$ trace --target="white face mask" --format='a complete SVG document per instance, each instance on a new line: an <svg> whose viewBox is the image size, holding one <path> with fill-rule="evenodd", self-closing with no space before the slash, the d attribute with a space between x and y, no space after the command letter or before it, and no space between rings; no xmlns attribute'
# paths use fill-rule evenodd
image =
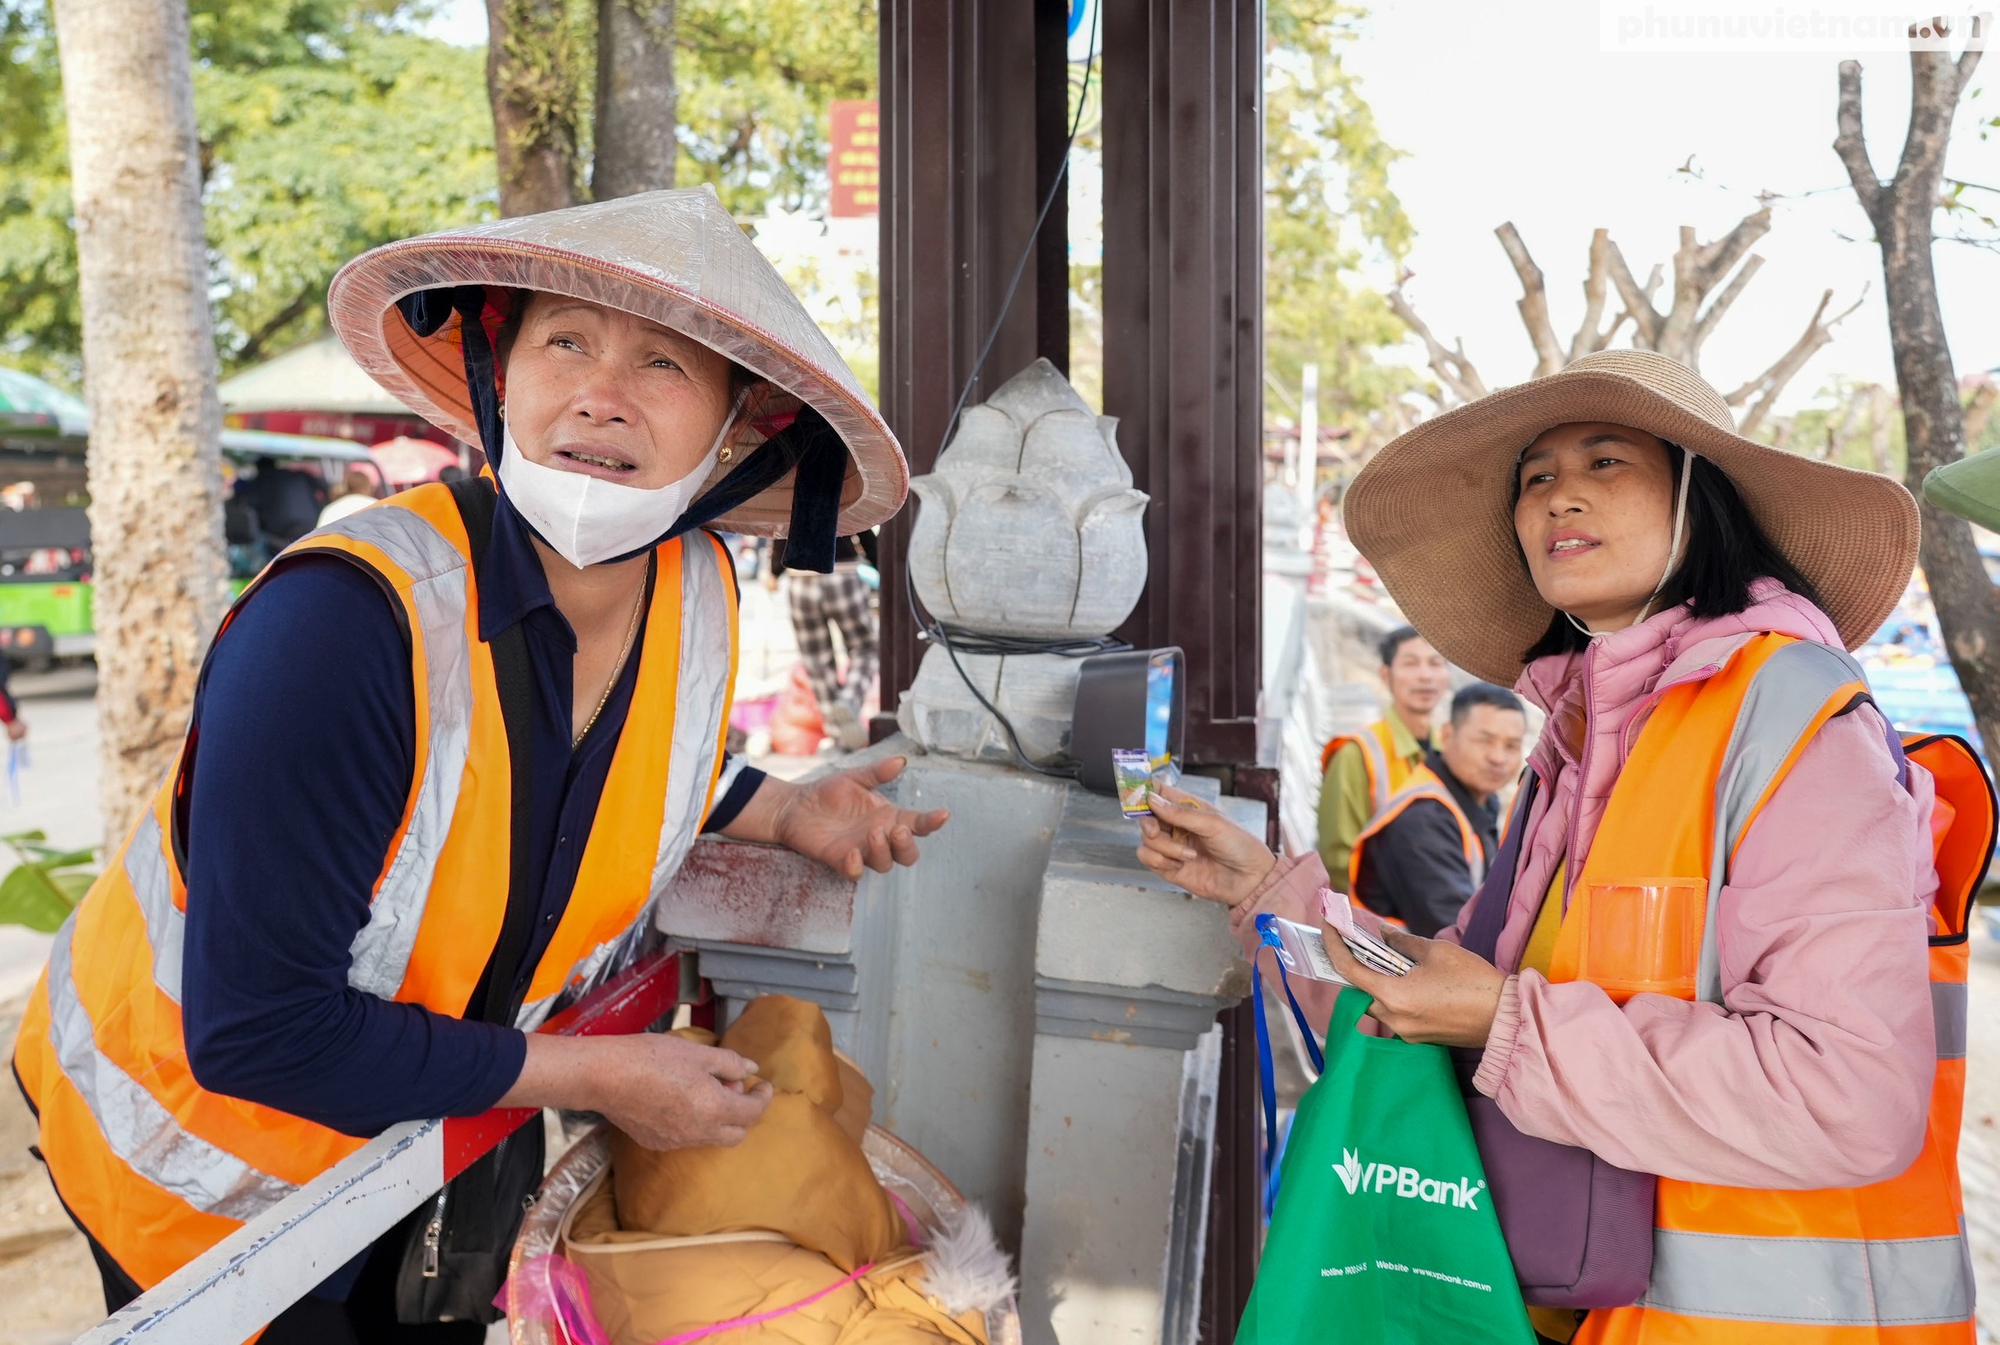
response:
<svg viewBox="0 0 2000 1345"><path fill-rule="evenodd" d="M687 475L663 487L648 489L622 485L582 473L553 468L529 461L519 448L510 425L503 425L503 454L496 474L510 501L535 530L562 557L580 569L646 547L664 535L692 503L715 466L722 442L732 427L743 400L739 395L701 463Z"/></svg>

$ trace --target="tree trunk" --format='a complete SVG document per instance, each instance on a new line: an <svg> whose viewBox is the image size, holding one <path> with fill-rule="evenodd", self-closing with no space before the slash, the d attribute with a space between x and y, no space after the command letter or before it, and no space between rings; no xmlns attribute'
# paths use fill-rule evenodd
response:
<svg viewBox="0 0 2000 1345"><path fill-rule="evenodd" d="M1862 137L1861 67L1851 60L1840 66L1839 133L1835 146L1875 230L1883 256L1889 325L1906 433L1906 483L1918 497L1922 523L1921 557L1944 640L1989 752L2000 746L2000 611L1967 522L1925 503L1920 488L1928 471L1964 456L1964 426L1950 351L1945 338L1932 261L1933 215L1938 203L1946 148L1956 103L1980 56L1975 48L1953 60L1943 52L1912 52L1913 91L1910 124L1896 175L1887 185L1877 180Z"/></svg>
<svg viewBox="0 0 2000 1345"><path fill-rule="evenodd" d="M200 661L224 609L228 587L222 536L217 363L209 305L186 0L56 0L54 8L68 128L91 435L88 457L102 761L100 796L107 856L115 848L157 787L185 732Z"/></svg>
<svg viewBox="0 0 2000 1345"><path fill-rule="evenodd" d="M568 207L579 203L577 154L578 66L574 37L568 22L565 0L486 0L489 23L488 84L495 129L495 145L501 214L512 217Z"/></svg>
<svg viewBox="0 0 2000 1345"><path fill-rule="evenodd" d="M592 194L599 201L674 186L676 165L675 0L598 0L597 69Z"/></svg>

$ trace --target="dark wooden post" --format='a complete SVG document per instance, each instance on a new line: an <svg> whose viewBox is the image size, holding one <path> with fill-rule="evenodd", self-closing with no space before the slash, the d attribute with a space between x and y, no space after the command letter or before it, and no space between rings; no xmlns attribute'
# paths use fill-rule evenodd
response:
<svg viewBox="0 0 2000 1345"><path fill-rule="evenodd" d="M1258 0L1105 0L1104 198L1105 412L1119 418L1119 440L1139 488L1149 493L1150 584L1120 634L1138 647L1178 645L1185 649L1189 679L1187 749L1193 763L1228 766L1254 763L1258 692L1260 688L1262 187L1261 97L1262 15Z"/></svg>
<svg viewBox="0 0 2000 1345"><path fill-rule="evenodd" d="M1193 763L1227 768L1233 791L1267 798L1275 811L1275 780L1254 769L1260 670L1262 337L1262 9L1258 0L1104 0L1104 200L1105 412L1120 418L1119 441L1139 488L1148 492L1149 583L1140 604L1119 633L1137 647L1182 646L1188 670L1187 754ZM1254 1277L1260 1235L1252 1010L1248 1001L1220 1017L1225 1029L1199 1339L1223 1343L1233 1338Z"/></svg>
<svg viewBox="0 0 2000 1345"><path fill-rule="evenodd" d="M997 319L1000 327L970 398L974 403L1041 354L1067 370L1067 213L1062 193L1036 236L1035 219L1061 156L1065 131L1064 0L881 0L880 89L882 118L881 309L880 405L918 475L932 468L959 393ZM921 652L904 598L904 560L913 503L882 529L882 706L890 714L916 671ZM1006 297L1018 267L1021 275L1010 304Z"/></svg>

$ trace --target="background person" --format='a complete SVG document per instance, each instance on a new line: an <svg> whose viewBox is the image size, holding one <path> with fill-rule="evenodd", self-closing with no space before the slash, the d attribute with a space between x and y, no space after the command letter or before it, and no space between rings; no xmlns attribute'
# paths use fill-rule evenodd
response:
<svg viewBox="0 0 2000 1345"><path fill-rule="evenodd" d="M1406 785L1410 772L1421 764L1430 745L1432 715L1450 688L1450 665L1414 627L1406 625L1391 631L1379 641L1380 675L1390 703L1389 713L1353 734L1334 737L1322 752L1324 773L1318 813L1319 850L1334 889L1345 891L1349 884L1350 857L1354 842L1371 820Z"/></svg>
<svg viewBox="0 0 2000 1345"><path fill-rule="evenodd" d="M833 570L826 574L786 567L784 539L771 542L770 582L784 576L795 638L827 732L842 750L853 751L868 745L868 728L860 717L879 670L879 645L870 588L858 571L864 558L871 567L877 564L877 542L874 530L838 539ZM843 679L831 635L837 628L848 659Z"/></svg>
<svg viewBox="0 0 2000 1345"><path fill-rule="evenodd" d="M10 742L19 742L27 736L28 724L22 716L18 700L12 695L9 686L10 662L4 655L0 655L0 724L4 724L6 737Z"/></svg>
<svg viewBox="0 0 2000 1345"><path fill-rule="evenodd" d="M1358 837L1351 861L1351 894L1356 902L1426 938L1454 924L1499 849L1499 792L1515 782L1521 769L1526 728L1525 710L1514 693L1481 681L1462 688L1453 695L1449 720L1437 729L1437 745L1412 774L1402 793Z"/></svg>
<svg viewBox="0 0 2000 1345"><path fill-rule="evenodd" d="M303 472L281 466L273 456L263 455L255 460L256 475L247 483L248 500L254 508L263 539L274 554L315 528L324 502L322 485L313 477Z"/></svg>
<svg viewBox="0 0 2000 1345"><path fill-rule="evenodd" d="M1604 352L1426 423L1384 448L1358 476L1345 502L1350 534L1402 606L1454 662L1488 678L1508 678L1549 712L1495 876L1439 942L1385 931L1418 966L1404 978L1375 976L1329 937L1335 968L1374 999L1368 1012L1397 1037L1478 1051L1474 1084L1523 1135L1585 1149L1617 1168L1658 1175L1650 1292L1630 1308L1530 1310L1538 1331L1556 1340L1724 1342L1772 1332L1884 1345L1920 1325L1942 1340L1971 1337L1973 1289L1954 1156L1963 1085L1965 915L1981 864L1952 861L1951 886L1941 889L1930 836L1939 780L1951 782L1955 818L1979 822L1978 851L1990 844L1991 785L1970 757L1934 756L1939 776L1906 756L1843 650L1866 641L1900 599L1917 555L1918 514L1901 484L1741 439L1722 397L1683 365L1647 351ZM1167 805L1143 823L1142 863L1192 892L1226 902L1248 949L1258 912L1312 919L1319 858L1281 861L1214 812ZM1466 525L1443 540L1406 520L1413 493ZM1583 940L1598 903L1628 913L1632 938ZM1455 944L1469 933L1493 937L1494 962ZM1324 1022L1333 998L1313 983L1308 1010ZM1689 919L1705 930L1706 955L1679 935Z"/></svg>
<svg viewBox="0 0 2000 1345"><path fill-rule="evenodd" d="M342 477L343 493L328 503L319 513L316 526L323 527L374 503L376 499L374 481L368 472L357 466L349 466Z"/></svg>

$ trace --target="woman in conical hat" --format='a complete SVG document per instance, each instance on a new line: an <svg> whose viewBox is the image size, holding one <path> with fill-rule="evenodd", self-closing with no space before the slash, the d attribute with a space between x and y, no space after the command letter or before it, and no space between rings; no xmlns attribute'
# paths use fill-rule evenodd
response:
<svg viewBox="0 0 2000 1345"><path fill-rule="evenodd" d="M1970 1340L1972 1294L1954 1159L1963 1082L1966 914L1993 847L1994 797L1976 757L1958 740L1901 741L1874 706L1850 651L1872 636L1903 593L1917 553L1918 511L1902 485L1743 439L1721 397L1689 369L1651 352L1617 350L1438 417L1392 442L1356 477L1344 504L1350 534L1420 633L1476 676L1514 685L1549 714L1488 880L1438 942L1384 932L1417 966L1403 978L1375 974L1328 933L1330 957L1394 1035L1461 1048L1477 1096L1470 1111L1521 1285L1543 1336L1597 1342ZM1232 907L1232 923L1254 956L1260 914L1318 922L1324 876L1314 854L1281 861L1215 813L1165 805L1140 855L1159 874Z"/></svg>
<svg viewBox="0 0 2000 1345"><path fill-rule="evenodd" d="M735 650L736 590L727 551L706 525L790 538L790 564L827 569L835 537L879 524L903 501L908 473L896 443L828 341L708 189L662 192L394 243L355 260L331 286L333 326L364 369L440 426L483 447L496 478L420 487L335 521L287 549L234 606L208 656L187 741L168 782L60 935L23 1027L14 1066L41 1119L40 1146L67 1207L94 1242L111 1309L161 1280L392 1123L509 1105L598 1111L652 1147L734 1144L767 1102L753 1061L666 1035L566 1040L532 1033L551 1011L626 965L650 930L652 908L701 830L784 844L854 876L916 859L916 841L946 817L898 809L875 791L901 769L895 759L802 787L765 777L724 753ZM481 1340L515 1220L541 1174L539 1127L531 1127L428 1206L277 1319L264 1341Z"/></svg>

